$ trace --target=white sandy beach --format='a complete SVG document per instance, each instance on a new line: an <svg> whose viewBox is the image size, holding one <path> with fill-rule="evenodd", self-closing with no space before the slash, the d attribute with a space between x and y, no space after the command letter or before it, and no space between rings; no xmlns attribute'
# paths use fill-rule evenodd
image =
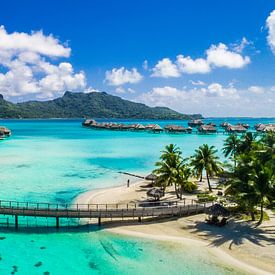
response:
<svg viewBox="0 0 275 275"><path fill-rule="evenodd" d="M130 221L125 221L121 222L117 221L110 222L106 221L103 228L115 234L120 234L169 242L200 247L202 246L226 264L237 268L249 274L275 274L275 240L274 236L275 230L275 216L271 217L270 221L265 221L260 227L255 228L247 223L243 223L240 221L229 221L229 224L225 227L220 228L207 225L204 220L206 216L203 214L175 219L166 219L151 221L144 221L141 223ZM147 199L146 192L148 182L142 181L130 185L129 189L126 185L117 187L94 190L82 194L76 199L75 203L83 204L92 203L129 203ZM172 190L168 193L166 199L173 199ZM193 199L193 196L188 197Z"/></svg>

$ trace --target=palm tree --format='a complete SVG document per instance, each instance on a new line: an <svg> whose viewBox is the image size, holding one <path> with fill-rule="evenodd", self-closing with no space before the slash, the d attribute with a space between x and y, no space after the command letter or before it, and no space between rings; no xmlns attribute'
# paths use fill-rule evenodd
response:
<svg viewBox="0 0 275 275"><path fill-rule="evenodd" d="M232 195L239 205L243 206L250 213L252 220L255 220L255 207L260 205L260 218L258 224L261 224L263 219L263 210L264 202L270 201L274 200L275 176L275 171L272 166L270 161L264 163L261 154L263 153L260 151L254 150L245 154L241 154L238 158L238 164L233 175L232 179L228 182L228 186L226 190L226 195Z"/></svg>
<svg viewBox="0 0 275 275"><path fill-rule="evenodd" d="M157 169L154 170L154 172L158 177L157 183L161 185L163 188L165 192L166 187L175 184L175 189L177 196L179 196L177 188L175 182L181 166L183 161L181 156L182 152L180 150L176 145L172 144L166 146L164 151L162 151L162 154L159 161L156 163Z"/></svg>
<svg viewBox="0 0 275 275"><path fill-rule="evenodd" d="M256 135L250 132L244 134L241 139L238 149L238 153L243 153L251 151L256 140Z"/></svg>
<svg viewBox="0 0 275 275"><path fill-rule="evenodd" d="M251 179L253 183L255 189L255 193L257 194L259 198L260 210L260 218L258 224L259 225L262 223L263 219L263 208L265 199L269 199L273 189L274 191L275 184L274 179L275 181L274 174L274 170L268 166L264 166L263 164L259 162L259 163L256 162L254 166L253 172L251 176Z"/></svg>
<svg viewBox="0 0 275 275"><path fill-rule="evenodd" d="M191 164L195 169L200 168L202 168L201 175L204 169L205 171L209 189L210 193L212 191L212 187L211 186L209 177L211 177L218 174L218 173L222 171L221 164L219 161L219 157L217 156L216 155L217 151L214 146L210 146L210 147L206 144L201 145L196 151L195 149L195 154L191 159Z"/></svg>
<svg viewBox="0 0 275 275"><path fill-rule="evenodd" d="M176 179L176 183L179 187L180 191L179 192L180 199L182 199L182 196L184 191L190 193L196 189L197 189L197 185L190 180L191 176L192 176L192 172L191 168L186 165L182 165L181 169L180 169Z"/></svg>
<svg viewBox="0 0 275 275"><path fill-rule="evenodd" d="M204 166L203 162L201 160L203 157L201 153L201 151L197 150L196 151L195 155L191 157L190 165L191 165L193 169L193 173L195 177L199 178L199 181L202 182L202 179Z"/></svg>
<svg viewBox="0 0 275 275"><path fill-rule="evenodd" d="M236 134L232 134L225 140L223 149L222 150L224 154L225 158L226 157L230 156L234 161L234 168L236 168L236 155L238 152L239 147L240 145L240 141Z"/></svg>

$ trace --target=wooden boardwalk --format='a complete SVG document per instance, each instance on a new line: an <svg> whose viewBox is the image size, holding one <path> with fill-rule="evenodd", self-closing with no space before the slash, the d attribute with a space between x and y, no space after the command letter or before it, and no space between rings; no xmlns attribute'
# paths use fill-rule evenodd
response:
<svg viewBox="0 0 275 275"><path fill-rule="evenodd" d="M198 203L193 200L189 200L166 202L144 202L124 204L60 204L38 203L8 201L0 200L0 215L5 215L14 216L15 226L16 230L18 227L18 216L56 218L56 227L59 228L59 218L70 218L85 219L98 218L98 225L101 225L101 218L110 219L117 218L121 219L128 218L136 219L140 222L142 218L151 217L162 217L191 215L204 212L206 208L212 205L212 203Z"/></svg>

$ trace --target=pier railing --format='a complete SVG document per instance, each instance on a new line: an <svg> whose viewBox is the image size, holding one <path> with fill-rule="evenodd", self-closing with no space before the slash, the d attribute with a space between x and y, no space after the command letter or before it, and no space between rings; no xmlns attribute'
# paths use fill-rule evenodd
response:
<svg viewBox="0 0 275 275"><path fill-rule="evenodd" d="M147 217L174 216L189 215L204 212L207 207L211 206L213 202L198 203L196 200L188 199L184 199L180 201L164 201L142 202L119 204L61 204L44 203L22 202L16 201L0 200L0 215L10 215L15 217L15 227L18 228L18 216L46 217L56 218L56 227L59 227L59 218L76 218L80 219L85 218L97 218L99 226L101 223L101 218L111 219L116 218L124 219L125 218L137 218L140 222L142 218Z"/></svg>

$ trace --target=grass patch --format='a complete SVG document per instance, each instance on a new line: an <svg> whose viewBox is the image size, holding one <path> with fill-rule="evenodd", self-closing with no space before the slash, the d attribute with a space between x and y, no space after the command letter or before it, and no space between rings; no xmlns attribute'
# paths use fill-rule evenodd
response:
<svg viewBox="0 0 275 275"><path fill-rule="evenodd" d="M241 214L241 218L246 221L251 221L251 216L247 214L243 214L245 213ZM267 221L270 220L270 219L267 213L264 210L263 221ZM260 211L258 211L255 213L255 217L256 221L260 219Z"/></svg>
<svg viewBox="0 0 275 275"><path fill-rule="evenodd" d="M206 193L201 193L203 194L197 194L197 201L201 203L206 202L210 202L215 201L217 200L217 196Z"/></svg>

